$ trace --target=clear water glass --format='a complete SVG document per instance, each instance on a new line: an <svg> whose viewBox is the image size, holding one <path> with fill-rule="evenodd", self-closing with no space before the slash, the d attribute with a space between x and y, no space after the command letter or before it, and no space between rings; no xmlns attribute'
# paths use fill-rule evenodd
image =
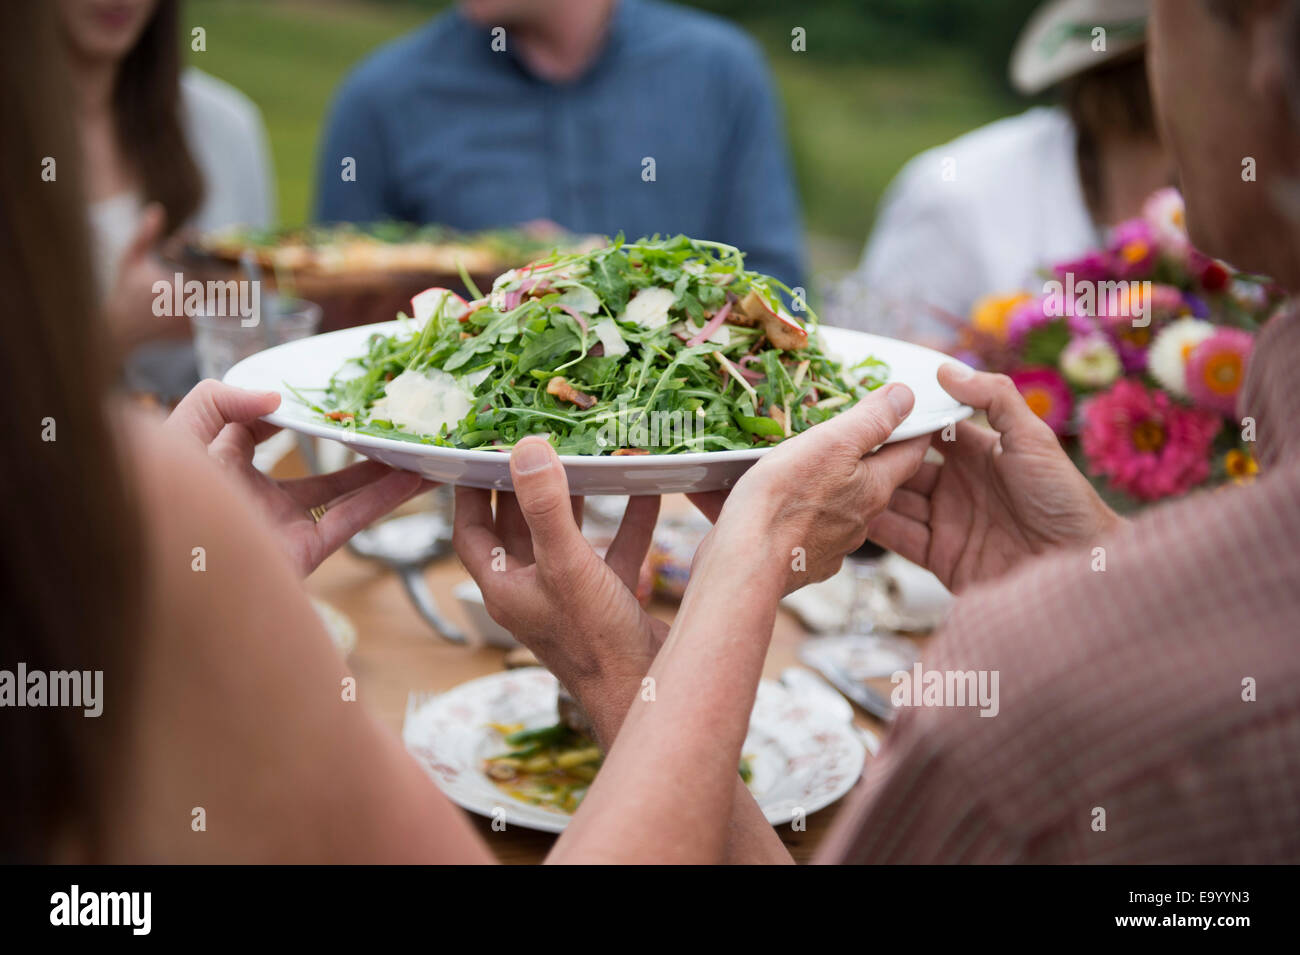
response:
<svg viewBox="0 0 1300 955"><path fill-rule="evenodd" d="M222 316L199 313L190 316L197 367L201 378L221 379L238 362L264 349L314 335L320 326L322 310L318 304L302 299L267 296L254 323L241 316Z"/></svg>

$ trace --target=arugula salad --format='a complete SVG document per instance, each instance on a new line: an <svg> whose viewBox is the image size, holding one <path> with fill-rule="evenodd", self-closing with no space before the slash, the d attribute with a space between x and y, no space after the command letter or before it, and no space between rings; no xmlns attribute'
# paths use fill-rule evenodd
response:
<svg viewBox="0 0 1300 955"><path fill-rule="evenodd" d="M370 435L457 448L507 451L527 434L545 434L561 454L614 455L750 449L790 437L840 412L886 381L889 368L872 357L847 368L823 353L811 311L806 326L785 310L780 293L794 294L775 278L745 270L742 252L724 244L679 236L627 242L620 238L594 251L550 256L500 275L483 295L462 271L462 280L475 298L469 302L445 288L432 288L417 295L395 334L371 336L367 351L340 368L312 408L342 426Z"/></svg>

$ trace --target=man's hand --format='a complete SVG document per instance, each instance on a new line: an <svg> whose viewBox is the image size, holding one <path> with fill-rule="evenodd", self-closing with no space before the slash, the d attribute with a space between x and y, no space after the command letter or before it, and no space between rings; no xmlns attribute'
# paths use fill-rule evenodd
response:
<svg viewBox="0 0 1300 955"><path fill-rule="evenodd" d="M690 495L692 502L716 524L695 558L697 566L717 547L730 554L752 553L756 547L769 554L772 566L780 571L774 582L782 594L833 575L846 555L861 545L867 536L868 522L885 508L896 488L917 472L925 452L925 440L919 438L879 448L911 410L915 397L905 385L893 384L872 393L844 413L780 444L768 453L738 481L729 494Z"/></svg>
<svg viewBox="0 0 1300 955"><path fill-rule="evenodd" d="M1121 521L1068 458L1050 427L1033 413L1008 377L976 372L954 362L940 368L937 378L946 391L959 401L986 412L992 430L967 422L958 423L953 442L934 435L931 443L944 457L943 465L927 463L894 493L887 510L871 521L869 538L935 573L953 591L1000 575L1027 557L1055 547L1098 540Z"/></svg>
<svg viewBox="0 0 1300 955"><path fill-rule="evenodd" d="M454 543L459 556L481 589L489 614L533 651L583 705L606 746L622 720L633 692L652 663L668 627L646 614L635 596L640 570L650 544L660 505L659 497L631 497L618 533L602 559L581 534L578 521L582 500L570 499L567 478L554 450L543 437L532 436L518 443L510 455L514 494L498 492L495 515L490 491L461 487L456 488Z"/></svg>

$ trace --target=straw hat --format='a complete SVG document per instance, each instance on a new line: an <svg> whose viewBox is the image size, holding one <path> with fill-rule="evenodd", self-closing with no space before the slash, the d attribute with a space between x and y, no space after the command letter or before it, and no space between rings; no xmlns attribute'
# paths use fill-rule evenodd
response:
<svg viewBox="0 0 1300 955"><path fill-rule="evenodd" d="M1012 84L1022 93L1032 95L1060 82L1141 48L1145 45L1149 0L1048 0L1035 11L1019 37L1009 65ZM1103 39L1097 28L1104 29L1104 50L1094 48Z"/></svg>

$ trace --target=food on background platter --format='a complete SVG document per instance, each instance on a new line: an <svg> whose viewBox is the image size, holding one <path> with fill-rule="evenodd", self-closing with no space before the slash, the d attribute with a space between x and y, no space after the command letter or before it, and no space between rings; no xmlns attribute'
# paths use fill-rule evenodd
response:
<svg viewBox="0 0 1300 955"><path fill-rule="evenodd" d="M485 296L469 282L471 302L442 287L416 294L399 333L371 337L368 352L348 362L332 379L319 402L298 397L329 420L360 433L461 449L507 450L528 434L546 433L561 454L612 455L749 449L783 440L834 416L886 381L888 366L871 356L847 368L823 352L812 312L806 326L785 310L780 293L794 294L776 279L744 269L743 254L729 245L681 237L614 243L586 252L556 253L498 276Z"/></svg>
<svg viewBox="0 0 1300 955"><path fill-rule="evenodd" d="M359 273L423 273L456 275L462 270L474 275L491 275L529 260L558 246L576 248L591 244L592 239L573 236L543 236L526 229L513 228L464 233L439 225L419 227L400 222L382 222L369 225L344 224L283 228L232 227L204 234L193 246L200 253L234 265L250 256L266 273L321 276L336 276Z"/></svg>

